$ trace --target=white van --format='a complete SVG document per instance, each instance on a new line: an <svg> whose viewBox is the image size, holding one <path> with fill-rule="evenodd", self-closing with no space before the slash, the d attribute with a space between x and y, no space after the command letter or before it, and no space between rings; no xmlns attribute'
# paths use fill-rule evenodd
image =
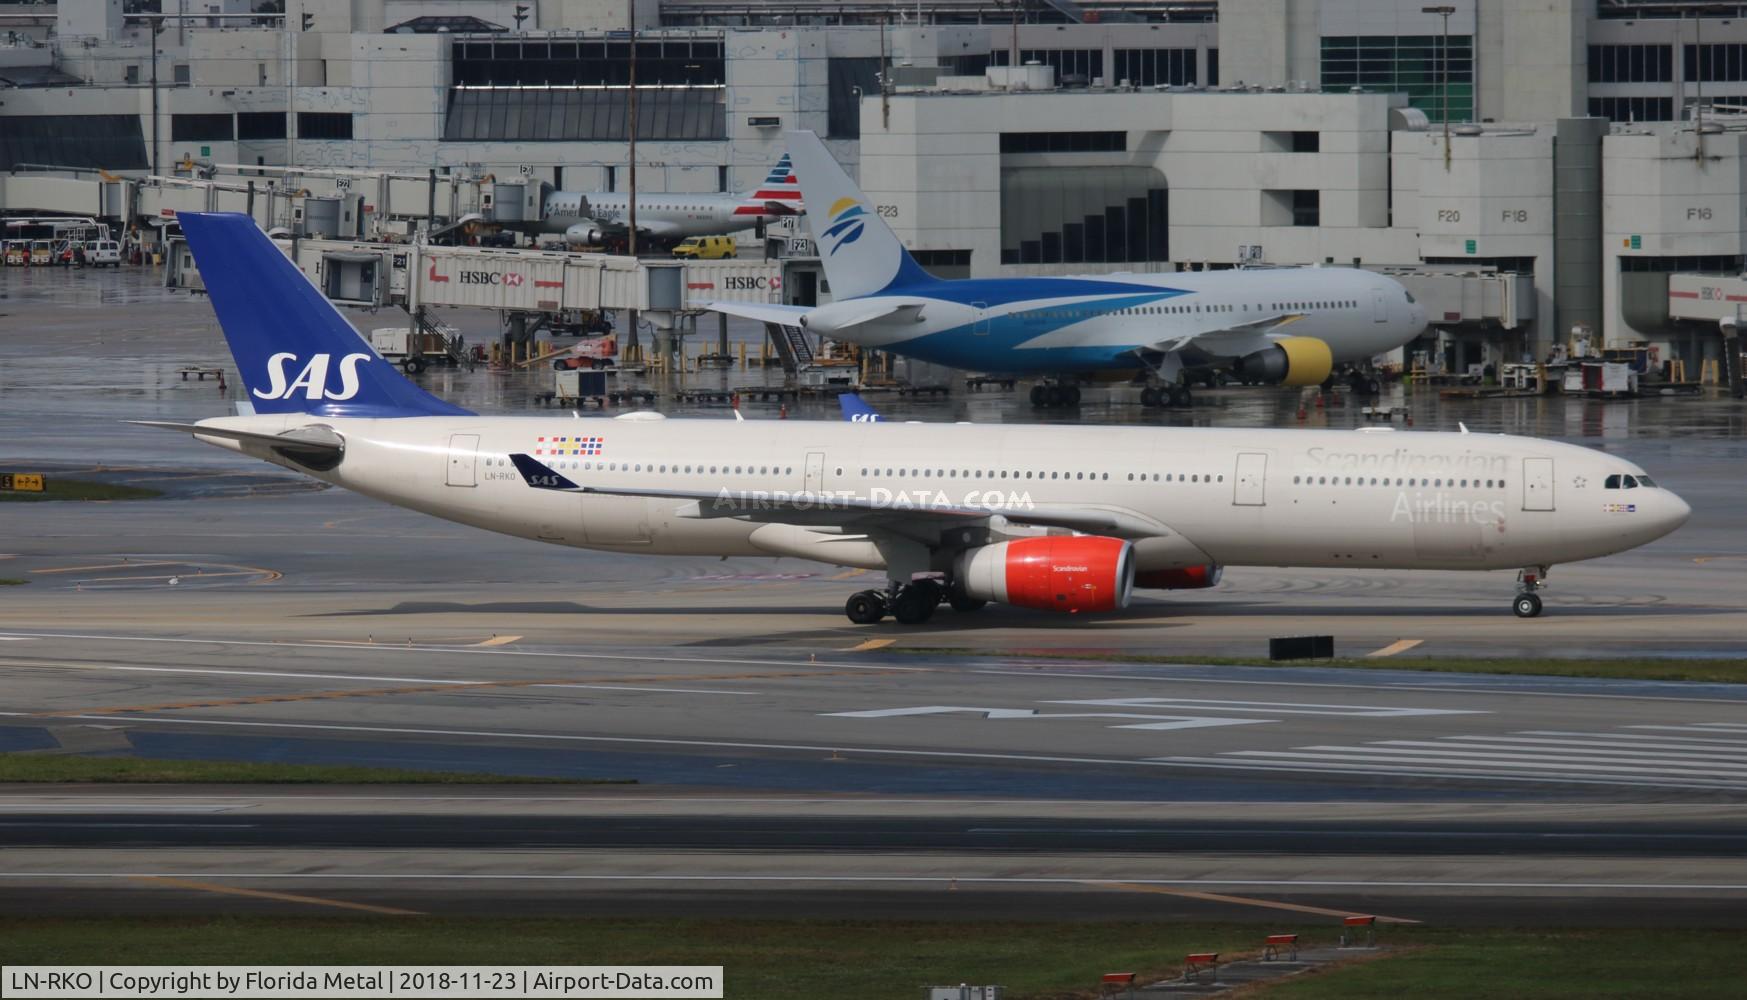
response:
<svg viewBox="0 0 1747 1000"><path fill-rule="evenodd" d="M84 263L89 266L110 266L119 267L121 262L119 244L112 240L94 240L86 242L83 246Z"/></svg>

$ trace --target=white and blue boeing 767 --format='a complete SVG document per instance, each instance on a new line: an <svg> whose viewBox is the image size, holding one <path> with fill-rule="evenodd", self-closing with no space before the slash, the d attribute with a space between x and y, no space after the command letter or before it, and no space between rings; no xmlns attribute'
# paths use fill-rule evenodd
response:
<svg viewBox="0 0 1747 1000"><path fill-rule="evenodd" d="M818 307L718 302L709 307L715 311L809 331L849 342L960 369L1046 376L1152 370L1163 384L1143 391L1143 403L1185 405L1190 399L1177 378L1184 368L1224 368L1249 381L1305 386L1324 383L1337 364L1359 362L1406 344L1426 328L1426 312L1397 281L1351 267L942 280L923 272L812 131L786 134L809 220L834 301ZM1079 399L1077 387L1039 385L1031 391L1034 405L1071 405Z"/></svg>
<svg viewBox="0 0 1747 1000"><path fill-rule="evenodd" d="M255 413L188 424L152 423L392 504L507 535L584 548L661 555L793 557L879 572L891 583L850 596L844 610L856 623L926 621L943 602L965 613L991 601L1043 612L1097 612L1126 607L1133 588L1196 588L1216 585L1223 566L1521 570L1514 611L1525 618L1542 610L1537 588L1550 565L1623 551L1668 534L1688 518L1688 505L1623 459L1583 447L1504 435L1306 430L871 423L856 421L677 421L642 412L629 421L551 415L481 417L426 393L368 348L355 330L246 215L179 214Z"/></svg>

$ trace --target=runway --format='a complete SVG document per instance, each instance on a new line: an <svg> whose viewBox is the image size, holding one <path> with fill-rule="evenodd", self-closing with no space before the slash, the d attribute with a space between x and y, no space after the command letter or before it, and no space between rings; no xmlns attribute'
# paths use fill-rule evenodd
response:
<svg viewBox="0 0 1747 1000"><path fill-rule="evenodd" d="M0 677L9 693L0 746L21 750L375 764L638 781L637 785L471 789L8 789L0 799L0 878L9 898L55 909L333 910L336 904L421 912L551 912L982 915L993 905L1057 919L1203 917L1268 920L1371 911L1405 920L1735 923L1747 883L1747 691L1711 686L1329 670L1136 665L839 651L825 657L784 652L500 645L451 647L242 640L220 634L75 636L12 630L0 645Z"/></svg>

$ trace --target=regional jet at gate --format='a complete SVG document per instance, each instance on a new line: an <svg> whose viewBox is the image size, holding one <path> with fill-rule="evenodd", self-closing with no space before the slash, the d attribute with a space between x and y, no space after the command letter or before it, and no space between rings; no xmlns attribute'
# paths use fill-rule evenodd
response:
<svg viewBox="0 0 1747 1000"><path fill-rule="evenodd" d="M787 133L813 233L834 301L819 307L729 302L710 303L711 310L784 326L799 326L821 335L960 369L1048 376L1109 372L1154 372L1162 384L1142 390L1143 404L1187 405L1190 396L1178 377L1185 367L1227 369L1246 380L1300 386L1323 384L1337 364L1361 362L1413 340L1426 326L1426 312L1399 283L1383 275L1348 267L941 280L924 272L813 132ZM1033 405L1074 405L1080 390L1071 383L1034 386Z"/></svg>
<svg viewBox="0 0 1747 1000"><path fill-rule="evenodd" d="M669 245L689 236L732 234L799 214L802 210L802 193L796 182L789 154L785 154L757 188L745 193L640 193L636 199L637 234ZM626 238L630 223L629 198L625 193L552 191L545 196L535 232L563 234L567 244L596 245Z"/></svg>
<svg viewBox="0 0 1747 1000"><path fill-rule="evenodd" d="M644 412L628 418L480 417L422 391L378 355L246 215L179 214L255 413L185 424L150 422L396 505L500 533L576 547L657 555L793 557L885 573L890 584L850 596L844 611L856 623L926 621L943 602L966 614L992 601L1040 611L1087 614L1123 608L1136 588L1198 588L1216 585L1225 566L1519 571L1516 615L1540 614L1539 586L1551 565L1621 552L1663 537L1688 519L1689 506L1630 462L1591 449L1524 437L1455 433L1134 427L669 420Z"/></svg>

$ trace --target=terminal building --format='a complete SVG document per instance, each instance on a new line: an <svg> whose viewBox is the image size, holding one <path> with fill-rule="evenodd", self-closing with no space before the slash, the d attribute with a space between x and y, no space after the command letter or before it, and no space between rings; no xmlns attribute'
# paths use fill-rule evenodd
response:
<svg viewBox="0 0 1747 1000"><path fill-rule="evenodd" d="M290 211L299 192L363 188L327 235L370 237L392 218L458 214L460 178L474 185L466 208L489 209L480 191L509 178L565 190L624 191L634 44L638 190L704 193L751 189L782 153L784 129L820 133L925 266L947 277L1295 265L1360 266L1393 272L1427 301L1438 332L1427 350L1455 366L1542 357L1577 334L1607 346L1647 342L1689 363L1719 356L1732 325L1685 307L1687 275L1740 276L1746 239L1747 21L1714 3L1611 0L1454 0L1429 14L1417 0L1130 0L1126 2L723 0L64 0L60 3L0 3L0 211L97 213L131 224L170 212L169 187L259 180L269 201ZM450 183L443 199L370 186L372 173L411 179L436 169Z"/></svg>

